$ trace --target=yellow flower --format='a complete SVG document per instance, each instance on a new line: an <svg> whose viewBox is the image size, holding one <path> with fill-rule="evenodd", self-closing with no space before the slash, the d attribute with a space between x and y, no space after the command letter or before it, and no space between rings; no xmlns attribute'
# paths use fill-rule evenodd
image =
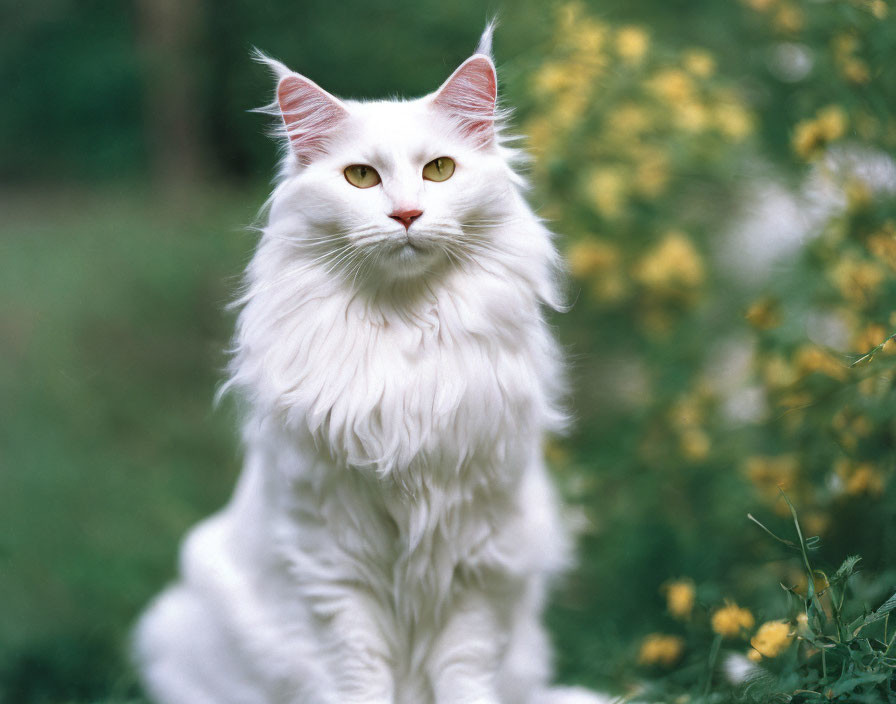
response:
<svg viewBox="0 0 896 704"><path fill-rule="evenodd" d="M820 595L831 586L823 572L816 571L813 576L813 585L814 593ZM798 581L794 588L795 592L805 598L808 596L808 580L805 572L800 571Z"/></svg>
<svg viewBox="0 0 896 704"><path fill-rule="evenodd" d="M787 33L794 33L799 31L803 28L805 21L804 15L800 9L792 5L787 4L781 6L775 15L773 22L775 26L779 31Z"/></svg>
<svg viewBox="0 0 896 704"><path fill-rule="evenodd" d="M846 33L835 35L831 43L831 47L836 60L841 63L848 59L859 47L859 40L854 34Z"/></svg>
<svg viewBox="0 0 896 704"><path fill-rule="evenodd" d="M678 429L685 429L698 426L703 419L704 414L701 407L699 395L695 393L681 396L672 406L669 413L670 420Z"/></svg>
<svg viewBox="0 0 896 704"><path fill-rule="evenodd" d="M889 8L884 0L872 0L870 3L870 10L874 17L881 20L886 18L888 16Z"/></svg>
<svg viewBox="0 0 896 704"><path fill-rule="evenodd" d="M633 103L625 103L610 112L607 118L607 126L613 131L623 136L630 137L635 136L647 130L650 126L650 115L640 106Z"/></svg>
<svg viewBox="0 0 896 704"><path fill-rule="evenodd" d="M879 496L884 492L885 480L877 468L870 462L856 462L841 458L835 465L835 471L843 482L843 490L848 494L854 496L864 494L872 496Z"/></svg>
<svg viewBox="0 0 896 704"><path fill-rule="evenodd" d="M806 344L798 349L794 360L797 371L801 374L821 373L839 381L844 381L848 376L849 372L847 366L828 352L814 345Z"/></svg>
<svg viewBox="0 0 896 704"><path fill-rule="evenodd" d="M748 111L737 102L728 101L717 105L714 109L714 121L717 128L723 135L736 141L743 139L753 131L753 121Z"/></svg>
<svg viewBox="0 0 896 704"><path fill-rule="evenodd" d="M668 667L676 663L680 658L684 649L684 640L678 636L655 633L647 636L642 643L639 653L638 662L643 665L660 665Z"/></svg>
<svg viewBox="0 0 896 704"><path fill-rule="evenodd" d="M748 458L745 462L745 473L760 494L767 500L776 500L780 494L779 489L789 490L793 485L799 470L799 462L797 457L791 453L777 456L756 456Z"/></svg>
<svg viewBox="0 0 896 704"><path fill-rule="evenodd" d="M588 18L581 18L577 24L575 29L569 36L569 43L577 50L589 55L596 55L603 47L608 31L606 27L592 19Z"/></svg>
<svg viewBox="0 0 896 704"><path fill-rule="evenodd" d="M588 93L584 91L576 91L574 92L567 92L557 96L553 101L551 108L551 119L555 129L567 130L575 125L580 121L588 107Z"/></svg>
<svg viewBox="0 0 896 704"><path fill-rule="evenodd" d="M867 64L861 59L853 57L846 61L842 67L843 74L850 82L861 84L867 83L870 79L870 70Z"/></svg>
<svg viewBox="0 0 896 704"><path fill-rule="evenodd" d="M818 111L817 118L821 131L822 136L828 141L833 141L843 136L846 130L848 122L848 118L843 108L838 105L830 105Z"/></svg>
<svg viewBox="0 0 896 704"><path fill-rule="evenodd" d="M790 625L784 621L771 621L763 624L751 640L751 644L755 650L765 657L770 658L776 657L786 650L790 643L793 637L790 631Z"/></svg>
<svg viewBox="0 0 896 704"><path fill-rule="evenodd" d="M659 150L650 150L645 152L636 165L635 170L635 182L634 187L637 192L645 197L652 198L658 196L665 188L669 179L669 169L667 156Z"/></svg>
<svg viewBox="0 0 896 704"><path fill-rule="evenodd" d="M768 330L778 327L781 323L781 319L779 302L775 299L766 297L758 300L751 304L745 315L746 319L756 328L760 330Z"/></svg>
<svg viewBox="0 0 896 704"><path fill-rule="evenodd" d="M557 93L569 87L570 81L570 72L568 67L558 62L547 62L537 70L532 79L536 95L545 96L549 96Z"/></svg>
<svg viewBox="0 0 896 704"><path fill-rule="evenodd" d="M892 354L896 353L896 342L889 338L889 330L882 325L878 324L871 324L861 330L854 338L853 347L854 351L861 354L865 354L885 340L888 340L882 350L884 354Z"/></svg>
<svg viewBox="0 0 896 704"><path fill-rule="evenodd" d="M650 289L662 291L674 290L682 287L691 288L699 286L704 281L704 271L702 259L690 239L682 232L674 230L669 232L655 248L644 256L635 268L635 276L639 282Z"/></svg>
<svg viewBox="0 0 896 704"><path fill-rule="evenodd" d="M837 287L845 300L860 306L864 306L874 301L879 293L880 286L887 278L885 272L877 262L871 261L866 261L854 256L845 256L838 260L829 273L829 277Z"/></svg>
<svg viewBox="0 0 896 704"><path fill-rule="evenodd" d="M794 149L798 155L808 159L829 143L838 139L845 134L848 123L848 118L842 107L835 105L831 105L817 111L815 119L803 120L796 125L792 143Z"/></svg>
<svg viewBox="0 0 896 704"><path fill-rule="evenodd" d="M798 377L796 369L783 357L779 355L772 355L764 363L762 367L762 376L765 384L774 390L785 388L795 383Z"/></svg>
<svg viewBox="0 0 896 704"><path fill-rule="evenodd" d="M662 589L666 595L668 612L674 617L683 620L689 619L692 613L695 602L696 591L693 581L689 579L680 579L666 583Z"/></svg>
<svg viewBox="0 0 896 704"><path fill-rule="evenodd" d="M577 278L590 280L592 293L599 302L612 302L618 300L625 294L627 286L619 263L620 257L619 250L613 245L604 241L589 238L572 245L568 251L568 259L571 273Z"/></svg>
<svg viewBox="0 0 896 704"><path fill-rule="evenodd" d="M824 140L816 120L804 120L797 123L792 140L792 145L795 152L802 158L809 158L819 150L824 144Z"/></svg>
<svg viewBox="0 0 896 704"><path fill-rule="evenodd" d="M754 618L750 611L739 607L733 602L727 601L725 605L714 612L711 621L713 631L720 635L727 638L739 636L743 631L751 629L755 622Z"/></svg>
<svg viewBox="0 0 896 704"><path fill-rule="evenodd" d="M623 275L618 271L612 271L603 276L594 278L591 283L590 290L595 299L602 303L610 303L618 301L625 296L628 290L627 282Z"/></svg>
<svg viewBox="0 0 896 704"><path fill-rule="evenodd" d="M649 46L649 37L645 30L636 26L628 26L619 29L616 39L616 46L619 56L628 63L636 64L642 60Z"/></svg>
<svg viewBox="0 0 896 704"><path fill-rule="evenodd" d="M887 220L880 230L870 236L867 241L867 245L870 252L878 259L883 262L896 272L896 223L892 220Z"/></svg>
<svg viewBox="0 0 896 704"><path fill-rule="evenodd" d="M710 115L706 107L701 103L695 100L687 100L680 103L675 104L674 108L675 112L675 124L680 128L686 131L695 132L701 131L707 127L709 123Z"/></svg>
<svg viewBox="0 0 896 704"><path fill-rule="evenodd" d="M705 459L709 454L711 447L711 441L709 435L703 430L699 428L692 428L687 430L682 434L681 441L681 446L682 452L686 459L693 461L700 461Z"/></svg>
<svg viewBox="0 0 896 704"><path fill-rule="evenodd" d="M611 218L616 217L621 214L626 198L626 180L618 167L605 167L592 170L588 176L585 185L585 189L589 199L599 213Z"/></svg>
<svg viewBox="0 0 896 704"><path fill-rule="evenodd" d="M754 649L752 649L748 652L747 657L750 661L754 663L758 663L762 660L762 656L759 652Z"/></svg>
<svg viewBox="0 0 896 704"><path fill-rule="evenodd" d="M805 515L805 526L806 530L809 535L821 535L825 533L830 523L830 518L825 514L818 512L811 512Z"/></svg>
<svg viewBox="0 0 896 704"><path fill-rule="evenodd" d="M550 151L558 132L557 128L549 118L539 116L530 121L527 125L525 131L528 136L528 145L532 151L539 154L543 154ZM536 167L544 161L540 160L536 160Z"/></svg>
<svg viewBox="0 0 896 704"><path fill-rule="evenodd" d="M694 89L693 81L689 75L675 67L659 71L648 83L649 90L659 97L671 103L676 104L688 100L692 100Z"/></svg>
<svg viewBox="0 0 896 704"><path fill-rule="evenodd" d="M868 437L874 429L872 422L867 416L861 413L856 413L853 409L843 408L834 415L831 424L841 446L850 451L855 450L860 438ZM866 353L870 347L874 347L874 343L859 350ZM881 339L874 337L875 341Z"/></svg>
<svg viewBox="0 0 896 704"><path fill-rule="evenodd" d="M702 49L693 49L685 52L683 56L683 64L687 71L701 78L706 78L712 75L715 70L715 61L710 53Z"/></svg>
<svg viewBox="0 0 896 704"><path fill-rule="evenodd" d="M619 251L615 246L604 241L591 238L574 244L569 248L568 256L570 271L576 278L585 278L617 267L619 259Z"/></svg>

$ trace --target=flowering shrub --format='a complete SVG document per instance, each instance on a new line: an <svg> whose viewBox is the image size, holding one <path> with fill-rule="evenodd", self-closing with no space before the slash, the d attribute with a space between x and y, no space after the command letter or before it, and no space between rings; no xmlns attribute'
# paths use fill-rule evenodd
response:
<svg viewBox="0 0 896 704"><path fill-rule="evenodd" d="M842 649L838 664L864 662L878 678L893 668L885 637L841 634L846 577L853 579L853 615L880 604L896 586L896 164L890 156L896 147L896 34L890 5L882 0L744 0L730 4L729 50L679 45L654 28L606 20L580 2L559 5L546 57L525 76L528 99L524 128L536 157L531 175L552 227L564 234L575 302L565 322L579 423L571 438L548 449L564 490L581 508L590 564L570 589L574 606L556 611L561 629L585 613L632 645L620 648L573 641L570 663L590 651L602 678L631 684L664 669L663 692L720 698L718 670L730 652L776 674L775 693L794 700L812 700L796 690L830 685L825 698L860 697L862 701L893 701L877 680L848 686L812 663ZM829 580L800 563L773 555L744 517L759 505L772 529L792 515L781 489L800 507L814 561L826 566L855 551L864 555L865 572ZM810 606L795 610L777 584ZM774 256L748 240L759 231ZM561 661L580 679L594 678Z"/></svg>
<svg viewBox="0 0 896 704"><path fill-rule="evenodd" d="M787 501L799 542L773 537L799 553L805 572L805 589L790 588L789 617L765 621L754 631L755 621L751 612L729 601L712 613L708 629L698 613L686 620L691 622L689 637L654 633L645 637L641 645L638 664L669 669L678 664L689 646L696 666L689 673L687 664L677 673L636 687L628 697L631 701L666 701L670 691L676 692L675 702L706 701L845 701L892 702L896 694L896 635L888 626L890 613L896 611L896 592L875 610L857 609L857 601L848 584L855 575L860 558L848 557L831 577L811 567L811 545L804 540L794 507ZM719 678L715 671L724 639L749 640L750 648L744 653L726 655L727 679ZM712 631L715 640L705 645Z"/></svg>

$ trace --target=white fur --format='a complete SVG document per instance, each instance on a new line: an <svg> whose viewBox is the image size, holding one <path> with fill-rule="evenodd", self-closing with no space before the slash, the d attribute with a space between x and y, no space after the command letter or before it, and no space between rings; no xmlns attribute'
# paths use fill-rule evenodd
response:
<svg viewBox="0 0 896 704"><path fill-rule="evenodd" d="M507 150L493 124L484 143L481 130L470 130L470 114L482 120L482 103L461 115L438 96L463 90L451 80L473 81L477 101L488 100L487 77L455 74L439 92L418 100L368 103L340 101L276 63L281 86L296 87L315 103L308 124L284 124L293 141L269 207L269 219L247 274L228 385L248 401L245 469L229 505L191 531L182 548L180 580L163 593L138 623L134 652L147 690L160 704L387 703L569 704L601 701L580 689L549 689L549 648L539 619L548 580L567 563L568 545L540 453L544 432L563 425L556 403L561 359L539 308L559 304L553 277L557 259L549 234L526 205ZM344 167L359 163L373 165L383 182L371 189L356 189L343 178ZM458 164L453 177L439 184L420 178L424 163L448 155ZM387 214L409 206L424 212L408 231ZM489 57L478 56L463 65L494 72ZM300 153L311 136L315 153Z"/></svg>

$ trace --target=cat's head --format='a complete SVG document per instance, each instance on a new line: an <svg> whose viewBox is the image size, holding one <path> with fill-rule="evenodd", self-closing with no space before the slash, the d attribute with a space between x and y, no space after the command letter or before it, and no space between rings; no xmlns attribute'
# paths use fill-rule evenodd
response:
<svg viewBox="0 0 896 704"><path fill-rule="evenodd" d="M497 77L490 53L492 27L487 29L476 52L458 67L436 91L420 99L365 102L338 99L313 82L272 60L266 60L278 74L277 99L271 107L278 117L287 152L282 179L272 203L272 225L297 245L297 251L332 269L332 273L376 280L404 279L472 261L494 246L490 233L512 216L513 186L518 179L508 164L509 151L501 145L496 107Z"/></svg>

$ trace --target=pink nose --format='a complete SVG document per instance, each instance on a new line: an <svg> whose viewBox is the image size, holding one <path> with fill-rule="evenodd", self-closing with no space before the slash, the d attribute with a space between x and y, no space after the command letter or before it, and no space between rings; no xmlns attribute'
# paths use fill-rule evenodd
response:
<svg viewBox="0 0 896 704"><path fill-rule="evenodd" d="M406 210L396 211L390 214L389 217L401 223L408 229L414 220L415 220L422 215L422 210L415 209L413 210Z"/></svg>

